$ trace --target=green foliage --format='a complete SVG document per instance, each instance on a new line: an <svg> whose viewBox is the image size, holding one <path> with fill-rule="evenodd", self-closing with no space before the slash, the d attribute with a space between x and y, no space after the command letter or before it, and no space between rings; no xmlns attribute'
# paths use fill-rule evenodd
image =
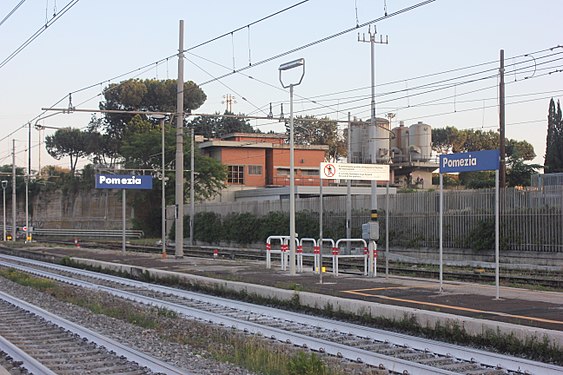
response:
<svg viewBox="0 0 563 375"><path fill-rule="evenodd" d="M237 133L260 133L260 130L256 130L247 122L249 121L242 118L228 117L223 117L219 116L219 113L216 113L217 116L196 117L191 123L194 128L194 133L198 135L202 135L207 138L218 138L228 134ZM233 113L226 111L223 115L233 115Z"/></svg>
<svg viewBox="0 0 563 375"><path fill-rule="evenodd" d="M260 232L259 229L260 222L254 214L248 213L229 213L225 218L223 222L224 224L224 230L225 240L242 244L247 243L245 244L256 242L260 240L257 235Z"/></svg>
<svg viewBox="0 0 563 375"><path fill-rule="evenodd" d="M0 276L19 284L24 286L28 286L36 289L42 291L47 291L56 287L57 284L52 280L47 279L33 276L24 272L11 268L10 268L0 270Z"/></svg>
<svg viewBox="0 0 563 375"><path fill-rule="evenodd" d="M87 134L76 128L64 128L56 131L54 135L50 135L45 138L45 146L48 153L54 158L58 160L66 156L68 156L70 160L70 166L71 174L74 175L77 163L79 158L84 157L88 154L87 145L88 143L87 138Z"/></svg>
<svg viewBox="0 0 563 375"><path fill-rule="evenodd" d="M308 210L296 212L295 220L296 228L298 228L298 233L300 238L317 238L319 235L319 215L316 213ZM288 227L285 228L288 230Z"/></svg>
<svg viewBox="0 0 563 375"><path fill-rule="evenodd" d="M145 80L135 79L131 79L115 84L110 84L103 92L105 101L100 104L101 109L132 111L158 111L176 113L177 89L176 80L161 80L149 79ZM122 139L131 119L135 116L127 114L115 114L105 113L104 129L104 133L116 139ZM187 112L198 108L206 101L206 95L194 82L189 81L184 84L184 111Z"/></svg>
<svg viewBox="0 0 563 375"><path fill-rule="evenodd" d="M287 213L276 211L274 211L265 216L260 219L261 224L260 233L260 239L264 240L273 235L278 235L287 234L289 231L289 216Z"/></svg>
<svg viewBox="0 0 563 375"><path fill-rule="evenodd" d="M563 117L559 100L557 103L557 109L553 98L549 102L548 121L548 125L546 141L545 168L545 173L558 173L563 172Z"/></svg>
<svg viewBox="0 0 563 375"><path fill-rule="evenodd" d="M327 367L322 361L315 353L311 353L308 355L303 352L299 352L290 359L288 366L289 374L294 375L322 375L327 373Z"/></svg>
<svg viewBox="0 0 563 375"><path fill-rule="evenodd" d="M538 173L537 169L541 168L541 165L535 164L526 164L521 160L510 161L510 167L507 171L506 179L508 186L529 186L531 183L531 176Z"/></svg>
<svg viewBox="0 0 563 375"><path fill-rule="evenodd" d="M345 139L339 134L337 122L331 120L327 117L317 119L313 116L304 116L306 117L297 116L294 120L294 143L300 145L327 145L329 148L326 158L333 161L347 154L347 144ZM289 138L289 124L286 123L286 132Z"/></svg>
<svg viewBox="0 0 563 375"><path fill-rule="evenodd" d="M443 175L443 187L446 188L458 187L460 184L459 176L446 173L444 174ZM439 180L439 173L433 173L432 178L432 185L439 186L440 181Z"/></svg>
<svg viewBox="0 0 563 375"><path fill-rule="evenodd" d="M495 187L495 171L480 171L478 172L468 172L460 173L459 176L460 183L469 189L491 188Z"/></svg>
<svg viewBox="0 0 563 375"><path fill-rule="evenodd" d="M194 238L199 241L203 241L209 243L218 243L222 238L222 219L220 215L212 212L200 212L195 215L194 224Z"/></svg>

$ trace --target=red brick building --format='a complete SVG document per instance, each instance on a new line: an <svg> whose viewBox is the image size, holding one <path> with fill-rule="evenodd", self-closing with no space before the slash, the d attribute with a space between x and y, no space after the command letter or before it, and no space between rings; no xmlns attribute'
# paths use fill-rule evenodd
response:
<svg viewBox="0 0 563 375"><path fill-rule="evenodd" d="M284 134L239 133L233 133L218 139L208 140L198 144L202 154L214 158L227 167L228 173L227 185L254 188L289 186L290 158L290 149ZM294 150L295 186L319 186L319 164L325 160L325 155L329 147L325 145L313 145L307 146L295 145Z"/></svg>

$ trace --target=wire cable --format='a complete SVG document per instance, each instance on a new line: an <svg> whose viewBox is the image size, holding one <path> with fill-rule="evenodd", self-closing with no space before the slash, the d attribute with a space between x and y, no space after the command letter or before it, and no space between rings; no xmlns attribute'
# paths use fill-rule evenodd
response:
<svg viewBox="0 0 563 375"><path fill-rule="evenodd" d="M21 0L0 22L0 26L2 26L3 23L12 16L15 12L26 0Z"/></svg>
<svg viewBox="0 0 563 375"><path fill-rule="evenodd" d="M46 30L53 24L58 20L69 10L80 1L78 0L71 0L61 11L61 12L55 15L39 29L12 53L0 63L0 69L2 68L10 61L30 44Z"/></svg>

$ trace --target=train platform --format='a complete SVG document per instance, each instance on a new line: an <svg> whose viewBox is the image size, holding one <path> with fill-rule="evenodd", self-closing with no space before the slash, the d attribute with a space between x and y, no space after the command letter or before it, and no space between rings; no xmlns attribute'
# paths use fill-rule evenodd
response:
<svg viewBox="0 0 563 375"><path fill-rule="evenodd" d="M413 316L422 326L456 324L474 334L483 333L487 330L512 334L522 338L534 337L541 340L546 337L553 343L563 347L563 292L532 290L500 286L500 298L496 299L496 286L444 280L441 292L438 280L421 279L380 274L372 278L357 275L324 273L322 279L309 268L291 277L290 272L280 270L279 264L274 263L271 269L266 269L265 261L237 260L214 258L190 257L187 249L183 258L171 256L164 258L159 254L152 254L90 248L23 246L17 249L2 248L0 252L8 254L26 253L35 257L53 259L68 257L83 263L133 272L162 273L162 277L181 276L189 279L191 283L217 284L221 287L281 299L290 299L298 293L300 303L319 308L331 308L358 314L367 314L395 319Z"/></svg>

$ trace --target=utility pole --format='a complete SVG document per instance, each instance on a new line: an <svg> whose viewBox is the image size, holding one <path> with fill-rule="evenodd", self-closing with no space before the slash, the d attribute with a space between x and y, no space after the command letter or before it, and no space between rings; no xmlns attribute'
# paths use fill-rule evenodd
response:
<svg viewBox="0 0 563 375"><path fill-rule="evenodd" d="M184 32L184 20L179 20L179 40L177 94L177 112L176 135L176 151L175 164L176 168L175 175L175 203L176 207L175 224L175 258L183 258L183 246L184 238L183 234L184 200L184 166L183 143L183 130L184 114L183 110L184 102L184 56L183 52Z"/></svg>
<svg viewBox="0 0 563 375"><path fill-rule="evenodd" d="M192 124L190 131L190 142L191 148L190 157L191 161L190 174L190 219L189 223L190 227L190 240L189 242L190 246L194 246L194 227L195 205L195 144L194 127Z"/></svg>
<svg viewBox="0 0 563 375"><path fill-rule="evenodd" d="M377 156L376 141L379 137L379 133L376 124L375 88L375 44L388 44L388 39L387 36L384 42L381 35L379 43L375 40L376 30L375 25L373 33L371 31L371 25L368 31L369 41L365 41L365 33L361 41L358 34L358 42L369 42L371 47L371 112L369 132L369 145L371 164L377 164ZM377 195L377 181L371 181L371 209L369 226L370 238L370 245L379 239L379 225L378 218ZM374 265L374 253L377 249L375 248L369 250L369 257L370 265ZM369 276L374 276L375 272L374 267L370 266L370 269L368 273Z"/></svg>
<svg viewBox="0 0 563 375"><path fill-rule="evenodd" d="M234 112L232 110L233 104L237 103L238 102L234 99L236 98L230 94L227 94L224 96L225 100L226 101L222 102L226 104L226 111L230 113Z"/></svg>
<svg viewBox="0 0 563 375"><path fill-rule="evenodd" d="M17 227L16 218L16 204L17 206L16 197L16 155L16 149L15 144L17 140L13 139L12 170L12 232L11 230L12 237L12 241L15 242L16 240Z"/></svg>
<svg viewBox="0 0 563 375"><path fill-rule="evenodd" d="M26 224L25 231L25 243L27 243L30 238L29 233L30 229L29 224L29 186L31 175L31 130L32 126L31 123L28 123L28 163L27 172L25 178L25 206L26 204L25 211L25 221L26 219L25 226Z"/></svg>
<svg viewBox="0 0 563 375"><path fill-rule="evenodd" d="M506 188L506 171L505 148L505 86L504 75L505 71L504 64L504 50L500 49L500 66L499 73L500 77L499 90L499 113L500 143L500 169L500 188Z"/></svg>
<svg viewBox="0 0 563 375"><path fill-rule="evenodd" d="M349 178L347 181L347 187L346 210L346 238L351 240L351 210L352 206L351 199L351 181ZM351 114L352 113L348 112L348 123L347 146L347 163L352 163L351 142L351 130L352 126L351 119ZM347 241L347 249L349 253L351 249L351 243Z"/></svg>

